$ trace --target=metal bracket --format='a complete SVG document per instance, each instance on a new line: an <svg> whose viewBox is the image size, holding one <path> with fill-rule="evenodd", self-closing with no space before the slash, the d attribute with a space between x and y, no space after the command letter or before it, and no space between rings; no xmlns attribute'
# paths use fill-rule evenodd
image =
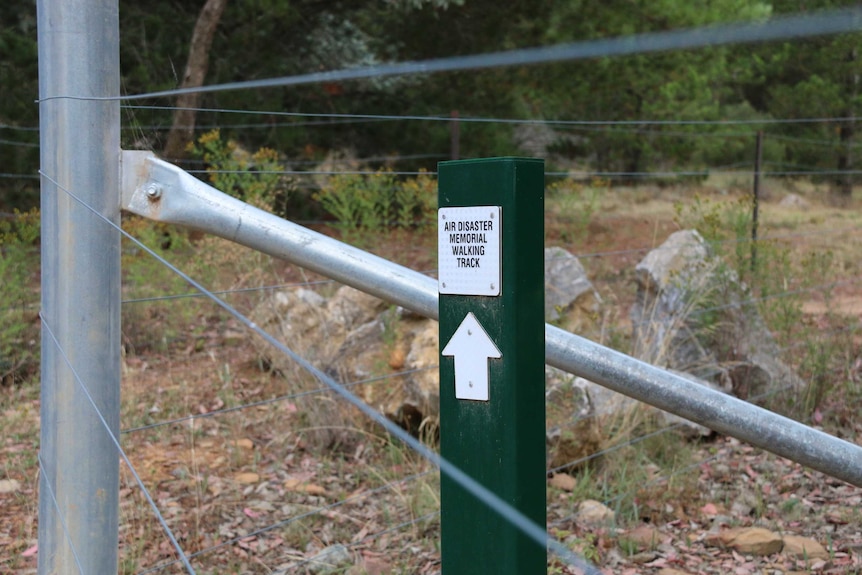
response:
<svg viewBox="0 0 862 575"><path fill-rule="evenodd" d="M175 224L210 233L241 243L238 235L246 211L258 211L262 217L275 218L270 215L223 193L201 181L174 165L157 158L150 152L124 151L121 156L122 208L128 211L152 220ZM245 215L246 219L256 219Z"/></svg>

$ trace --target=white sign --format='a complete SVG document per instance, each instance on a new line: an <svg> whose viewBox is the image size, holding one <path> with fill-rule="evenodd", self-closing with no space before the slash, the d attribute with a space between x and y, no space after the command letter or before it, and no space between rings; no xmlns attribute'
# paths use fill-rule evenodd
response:
<svg viewBox="0 0 862 575"><path fill-rule="evenodd" d="M455 374L455 395L457 399L484 401L489 401L489 358L501 358L501 352L485 331L472 312L469 312L442 351L442 356L454 356Z"/></svg>
<svg viewBox="0 0 862 575"><path fill-rule="evenodd" d="M438 210L438 250L439 294L463 295L499 296L501 292L501 206L444 207Z"/></svg>

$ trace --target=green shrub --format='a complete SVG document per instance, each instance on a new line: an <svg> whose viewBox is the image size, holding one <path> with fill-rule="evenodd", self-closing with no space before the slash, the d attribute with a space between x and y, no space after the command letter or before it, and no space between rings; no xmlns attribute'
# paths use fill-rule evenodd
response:
<svg viewBox="0 0 862 575"><path fill-rule="evenodd" d="M598 208L602 192L609 192L610 181L595 178L588 184L567 178L552 183L547 186L548 209L555 209L561 218L573 225L573 232L565 231L562 236L565 241L582 241L587 239L589 225Z"/></svg>
<svg viewBox="0 0 862 575"><path fill-rule="evenodd" d="M373 174L363 175L340 175L330 178L326 186L313 196L336 221L336 226L348 240L354 240L364 233L395 229L412 229L427 226L433 222L436 205L436 182L430 175L423 173L414 178L399 180L388 170L382 170Z"/></svg>
<svg viewBox="0 0 862 575"><path fill-rule="evenodd" d="M0 275L3 279L0 283L0 383L7 384L20 382L37 371L39 362L39 336L38 313L39 292L35 285L35 277L39 269L38 240L40 234L38 209L23 213L16 213L14 218L0 220Z"/></svg>
<svg viewBox="0 0 862 575"><path fill-rule="evenodd" d="M269 148L262 148L251 154L239 148L234 140L223 140L219 130L215 129L202 135L189 149L193 157L205 160L211 184L218 189L262 209L279 212L275 207L283 208L287 201L288 191L291 185L281 172L285 171L284 165L279 161L278 152Z"/></svg>

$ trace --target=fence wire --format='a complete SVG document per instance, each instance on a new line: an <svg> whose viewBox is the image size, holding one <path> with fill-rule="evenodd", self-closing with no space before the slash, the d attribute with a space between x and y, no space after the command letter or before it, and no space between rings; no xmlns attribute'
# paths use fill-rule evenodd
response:
<svg viewBox="0 0 862 575"><path fill-rule="evenodd" d="M205 86L166 90L114 97L98 97L69 94L41 98L39 102L60 99L95 101L131 101L240 90L253 90L386 77L464 71L514 66L523 66L598 58L694 49L715 46L745 44L855 32L862 28L862 8L849 8L776 17L763 22L718 25L689 29L631 35L615 38L594 40L501 52L425 60L312 73L258 80L234 82Z"/></svg>
<svg viewBox="0 0 862 575"><path fill-rule="evenodd" d="M322 506L252 531L243 535L232 538L189 554L189 559L195 559L207 554L235 544L244 539L251 537L255 537L286 526L309 517L333 510L345 505L359 501L372 496L381 494L399 485L417 480L430 474L430 470L405 477L396 481L389 482L379 487L353 495L328 505ZM161 571L178 563L179 560L168 561L139 572L136 575L145 575Z"/></svg>
<svg viewBox="0 0 862 575"><path fill-rule="evenodd" d="M464 116L454 117L450 115L374 114L296 112L269 110L249 110L226 108L196 107L180 107L165 105L141 105L123 104L121 108L166 111L191 111L218 114L234 114L305 118L323 118L343 120L418 121L454 123L481 123L587 127L606 126L714 126L808 124L821 123L854 123L862 119L856 116L780 118L745 119L661 119L611 120L542 119ZM224 128L244 128L247 124L222 124L206 125L205 129ZM252 125L256 127L273 126L269 122ZM743 133L733 133L733 137L743 135ZM286 123L287 128L297 124ZM130 127L127 129L138 129L141 127ZM684 135L695 135L694 131ZM754 134L745 133L749 137Z"/></svg>
<svg viewBox="0 0 862 575"><path fill-rule="evenodd" d="M52 485L53 474L49 474L44 464L41 453L37 453L37 460L40 474L44 476L44 481L40 484L47 488L52 504L60 522L63 532L72 554L80 575L85 575L78 553L73 541L68 527L66 523L66 518L63 514L57 501Z"/></svg>
<svg viewBox="0 0 862 575"><path fill-rule="evenodd" d="M117 98L126 101L176 96L184 93L252 89L407 74L420 74L561 61L803 37L859 30L862 19L862 9L855 8L810 15L776 18L763 23L727 25L505 52L301 75L259 81L231 83L186 90L168 90ZM216 295L283 289L327 282L311 282L211 292L130 235L113 224L48 175L39 173L147 252L152 257L193 286L199 293L132 299L123 303L141 303L205 296L310 373L324 385L318 389L124 430L127 434L205 417L211 417L324 391L336 393L449 476L538 543L548 546L563 559L593 575L600 572L588 562L570 551L522 515L353 395L348 387L409 375L417 369L341 384L265 332ZM540 124L563 127L588 128L592 126L735 125L761 125L855 121L856 117L746 120L742 121L662 120L591 122L559 120L545 121L489 118L288 113L258 112L277 116L325 118L330 121L285 123L284 127L321 126L370 121L414 121ZM179 559L152 567L138 575L157 572L181 562L188 573L195 573L190 560L236 543L243 538L264 533L365 497L372 496L431 473L425 471L261 528L253 532L186 555L156 505L91 396L85 383L79 377L44 318L40 316L42 327L51 338L118 450L178 555ZM717 173L713 170L663 172L588 172L585 177L638 177L643 178L704 177ZM678 428L680 423L646 434L551 470L556 472ZM862 170L793 170L760 172L764 176L856 175ZM857 281L858 278L769 295L759 299L797 295L804 292L821 291ZM350 545L356 546L382 535L435 517L435 512L393 526ZM375 172L285 171L271 173L290 175L367 175ZM579 255L584 258L643 253L653 247ZM662 481L715 459L718 454L651 481ZM775 235L757 241L835 233L840 230ZM270 124L239 124L222 126L241 129L274 126ZM199 109L208 112L254 114L244 110ZM38 145L1 139L0 144L29 147ZM284 573L310 563L306 558L277 573ZM419 154L396 159L429 159L440 154ZM171 107L124 105L128 108L176 110ZM28 174L0 174L0 178L38 178ZM0 125L0 128L34 131L38 128ZM666 137L688 137L696 134L655 133ZM572 177L570 172L551 172L550 177ZM605 501L606 506L631 494L626 493ZM63 94L52 98L97 99ZM716 137L740 137L744 134L709 134ZM721 172L732 175L750 175L750 171ZM425 172L403 171L394 175L418 175ZM38 457L40 471L46 474L44 462ZM63 529L71 542L65 520L61 517ZM394 160L365 158L364 162ZM48 485L57 513L59 507ZM752 241L737 239L730 242Z"/></svg>
<svg viewBox="0 0 862 575"><path fill-rule="evenodd" d="M244 405L217 410L201 414L195 414L124 430L123 433L132 433L142 431L195 419L208 418L245 409L330 391L326 386L320 388L249 403ZM857 282L858 278L848 280L836 281L794 290L788 290L763 296L753 296L735 303L700 308L692 312L692 316L737 306L754 304L774 299L814 292L825 291ZM222 295L252 291L281 289L329 284L330 279L318 282L308 282L213 292ZM433 369L437 366L430 366L420 369L397 372L383 376L345 383L345 387L377 382L413 374L420 371ZM204 297L200 294L181 294L174 296L165 296L128 300L124 303L150 302L177 299L195 296ZM845 233L849 231L857 231L861 228L850 228L843 230L828 230L815 233ZM623 252L612 252L613 254L643 252L651 249L660 250L662 246L655 248L644 248ZM635 326L654 324L656 320L644 320ZM591 253L593 254L580 254L579 257L594 257L607 254ZM728 243L748 242L752 240L742 239L727 240ZM777 236L787 238L810 234L797 234ZM767 241L777 238L769 237L758 241ZM676 321L668 318L665 323Z"/></svg>
<svg viewBox="0 0 862 575"><path fill-rule="evenodd" d="M119 455L128 467L141 491L154 513L158 521L180 558L183 565L191 575L195 575L195 571L192 567L177 540L173 532L167 524L158 507L122 447L120 443L92 396L85 382L81 379L47 321L40 312L41 327L46 331L63 360L72 373L75 380L78 384L112 442L115 446ZM64 190L74 199L97 214L98 213L68 191ZM105 221L111 221L99 214ZM54 181L55 185L62 189L62 187ZM48 175L42 174L46 178L51 179Z"/></svg>
<svg viewBox="0 0 862 575"><path fill-rule="evenodd" d="M137 245L160 263L195 288L203 293L213 302L281 353L290 358L300 367L330 389L421 457L439 469L463 489L493 510L527 537L556 555L565 562L583 570L589 575L601 575L599 570L588 561L567 548L518 510L407 432L371 407L335 380L258 326L251 320L151 249L93 208L50 176L41 171L41 175L74 200ZM134 476L154 510L172 542L177 541L159 513L157 507L126 456L85 386L76 376L87 397ZM177 542L175 547L188 571L193 575L194 571ZM62 355L61 346L54 340ZM43 325L50 330L43 319Z"/></svg>
<svg viewBox="0 0 862 575"><path fill-rule="evenodd" d="M819 236L842 235L862 231L862 225L845 227L773 234L759 237L755 240L749 237L741 237L710 241L710 245L723 246L731 246L739 244L766 243ZM237 294L284 290L306 287L320 287L336 284L334 280L323 279L312 281L296 282L212 291L215 295L228 296ZM639 254L670 249L660 245L648 245L643 247L595 252L577 252L572 254L579 259L605 258ZM122 304L153 303L176 300L204 298L207 296L198 292L188 292L177 294L169 294L147 297L123 299ZM557 256L546 259L547 262L560 261L568 256ZM432 277L436 275L437 270L417 270ZM320 220L311 222L307 221L300 223L311 224L323 224L332 222ZM790 294L790 290L782 292L777 292L769 297L780 297L784 294ZM39 305L35 303L23 306L27 308L35 307ZM18 217L13 214L7 214L8 217ZM824 290L830 285L822 284ZM814 287L810 291L817 291Z"/></svg>
<svg viewBox="0 0 862 575"><path fill-rule="evenodd" d="M121 434L129 434L199 419L206 419L245 410L251 408L264 406L318 394L332 392L331 387L325 386L315 389L298 392L227 408L216 410L201 414L194 414L150 424L122 430ZM437 366L428 366L420 368L402 371L341 384L344 388L351 388L362 385L382 382L407 376L437 368Z"/></svg>

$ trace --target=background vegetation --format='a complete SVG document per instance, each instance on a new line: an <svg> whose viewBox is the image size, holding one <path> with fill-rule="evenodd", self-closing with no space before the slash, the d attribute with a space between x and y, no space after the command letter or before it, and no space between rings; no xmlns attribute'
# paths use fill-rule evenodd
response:
<svg viewBox="0 0 862 575"><path fill-rule="evenodd" d="M860 63L857 52L860 34L806 40L593 60L543 66L311 85L291 88L203 95L197 103L207 109L268 110L271 116L198 112L197 126L234 124L256 129L222 128L224 137L238 141L244 149L272 148L294 162L322 160L330 150L350 148L361 158L389 154L430 156L398 164L403 169L433 168L437 160L450 154L448 122L353 121L277 116L278 112L449 116L454 109L463 117L497 117L545 120L633 121L654 120L751 120L854 117L859 106ZM252 2L229 2L216 24L205 83L239 81L391 62L471 54L745 20L853 4L848 1L811 0L719 0L712 2L621 0L514 1L502 3L488 0L256 0ZM730 126L714 125L651 126L634 124L622 126L556 126L549 135L560 157L586 170L624 172L708 168L750 161L757 123ZM28 177L0 177L0 210L31 209L37 202L38 131L37 66L35 3L31 0L8 0L0 5L0 172ZM153 0L133 2L120 2L123 93L133 94L178 87L182 82L191 38L204 1ZM854 120L769 125L768 158L799 169L852 170L858 147ZM124 147L164 150L173 112L163 108L175 103L162 99L124 108ZM512 124L462 124L460 152L463 157L517 153ZM827 175L841 194L849 195L853 174Z"/></svg>
<svg viewBox="0 0 862 575"><path fill-rule="evenodd" d="M601 121L604 125L551 125L530 131L507 122L461 123L462 157L518 153L524 138L549 141L558 167L586 172L625 172L612 178L556 179L547 187L547 242L580 254L609 311L590 338L629 352L633 265L676 227L697 228L745 283L793 365L810 385L802 392L769 399L770 406L858 442L862 361L859 356L858 213L823 205L828 188L840 199L852 190L859 69L856 47L860 34L809 40L486 71L205 95L198 103L195 139L168 159L183 162L219 188L276 213L309 215L312 204L328 221L311 224L416 269L433 269L433 234L427 233L436 184L430 170L450 153L449 122L342 118L338 114L415 115ZM250 572L305 561L333 542L346 542L358 556L359 572L432 573L439 560L437 476L421 461L327 394L297 394L306 382L267 363L243 330L143 251L126 240L123 245L123 441L187 550L204 554L207 572ZM736 560L698 547L717 515L734 525L754 524L828 538L832 567L860 561L858 492L725 439L689 441L645 414L627 415L606 429L597 450L563 483L550 483L548 515L553 534L583 555L612 569L623 559L642 573L640 547L651 553L669 536L683 560ZM205 82L209 84L667 30L831 7L850 2L623 0L509 0L237 0L228 3L215 28ZM5 0L0 6L0 210L0 299L0 433L3 437L0 543L10 550L0 564L11 572L31 572L35 559L35 479L38 475L38 213L38 130L35 6L33 0ZM315 276L237 245L127 216L124 228L249 315L274 289L301 285L329 293L334 288ZM121 0L123 89L128 95L182 85L192 31L199 22L205 0ZM717 176L676 187L618 185L638 173L752 165L755 132L766 127L768 161L796 170L843 170L816 181L768 179L762 230L757 266L751 262L749 177L721 182ZM172 557L135 482L123 477L122 573L137 573ZM165 152L176 102L154 99L123 107L123 146ZM611 525L584 527L571 514L584 498L599 501L617 513ZM397 381L397 341L391 341L371 380ZM548 421L572 433L572 410L564 404ZM645 524L662 527L639 545L632 534ZM798 193L802 208L772 202L788 192ZM813 122L767 124L767 119L843 118ZM339 437L338 448L321 449L314 437ZM300 179L300 170L343 172ZM808 556L782 566L808 569ZM698 124L703 121L745 120L744 124ZM366 159L398 155L400 164ZM670 126L645 120L693 122Z"/></svg>

